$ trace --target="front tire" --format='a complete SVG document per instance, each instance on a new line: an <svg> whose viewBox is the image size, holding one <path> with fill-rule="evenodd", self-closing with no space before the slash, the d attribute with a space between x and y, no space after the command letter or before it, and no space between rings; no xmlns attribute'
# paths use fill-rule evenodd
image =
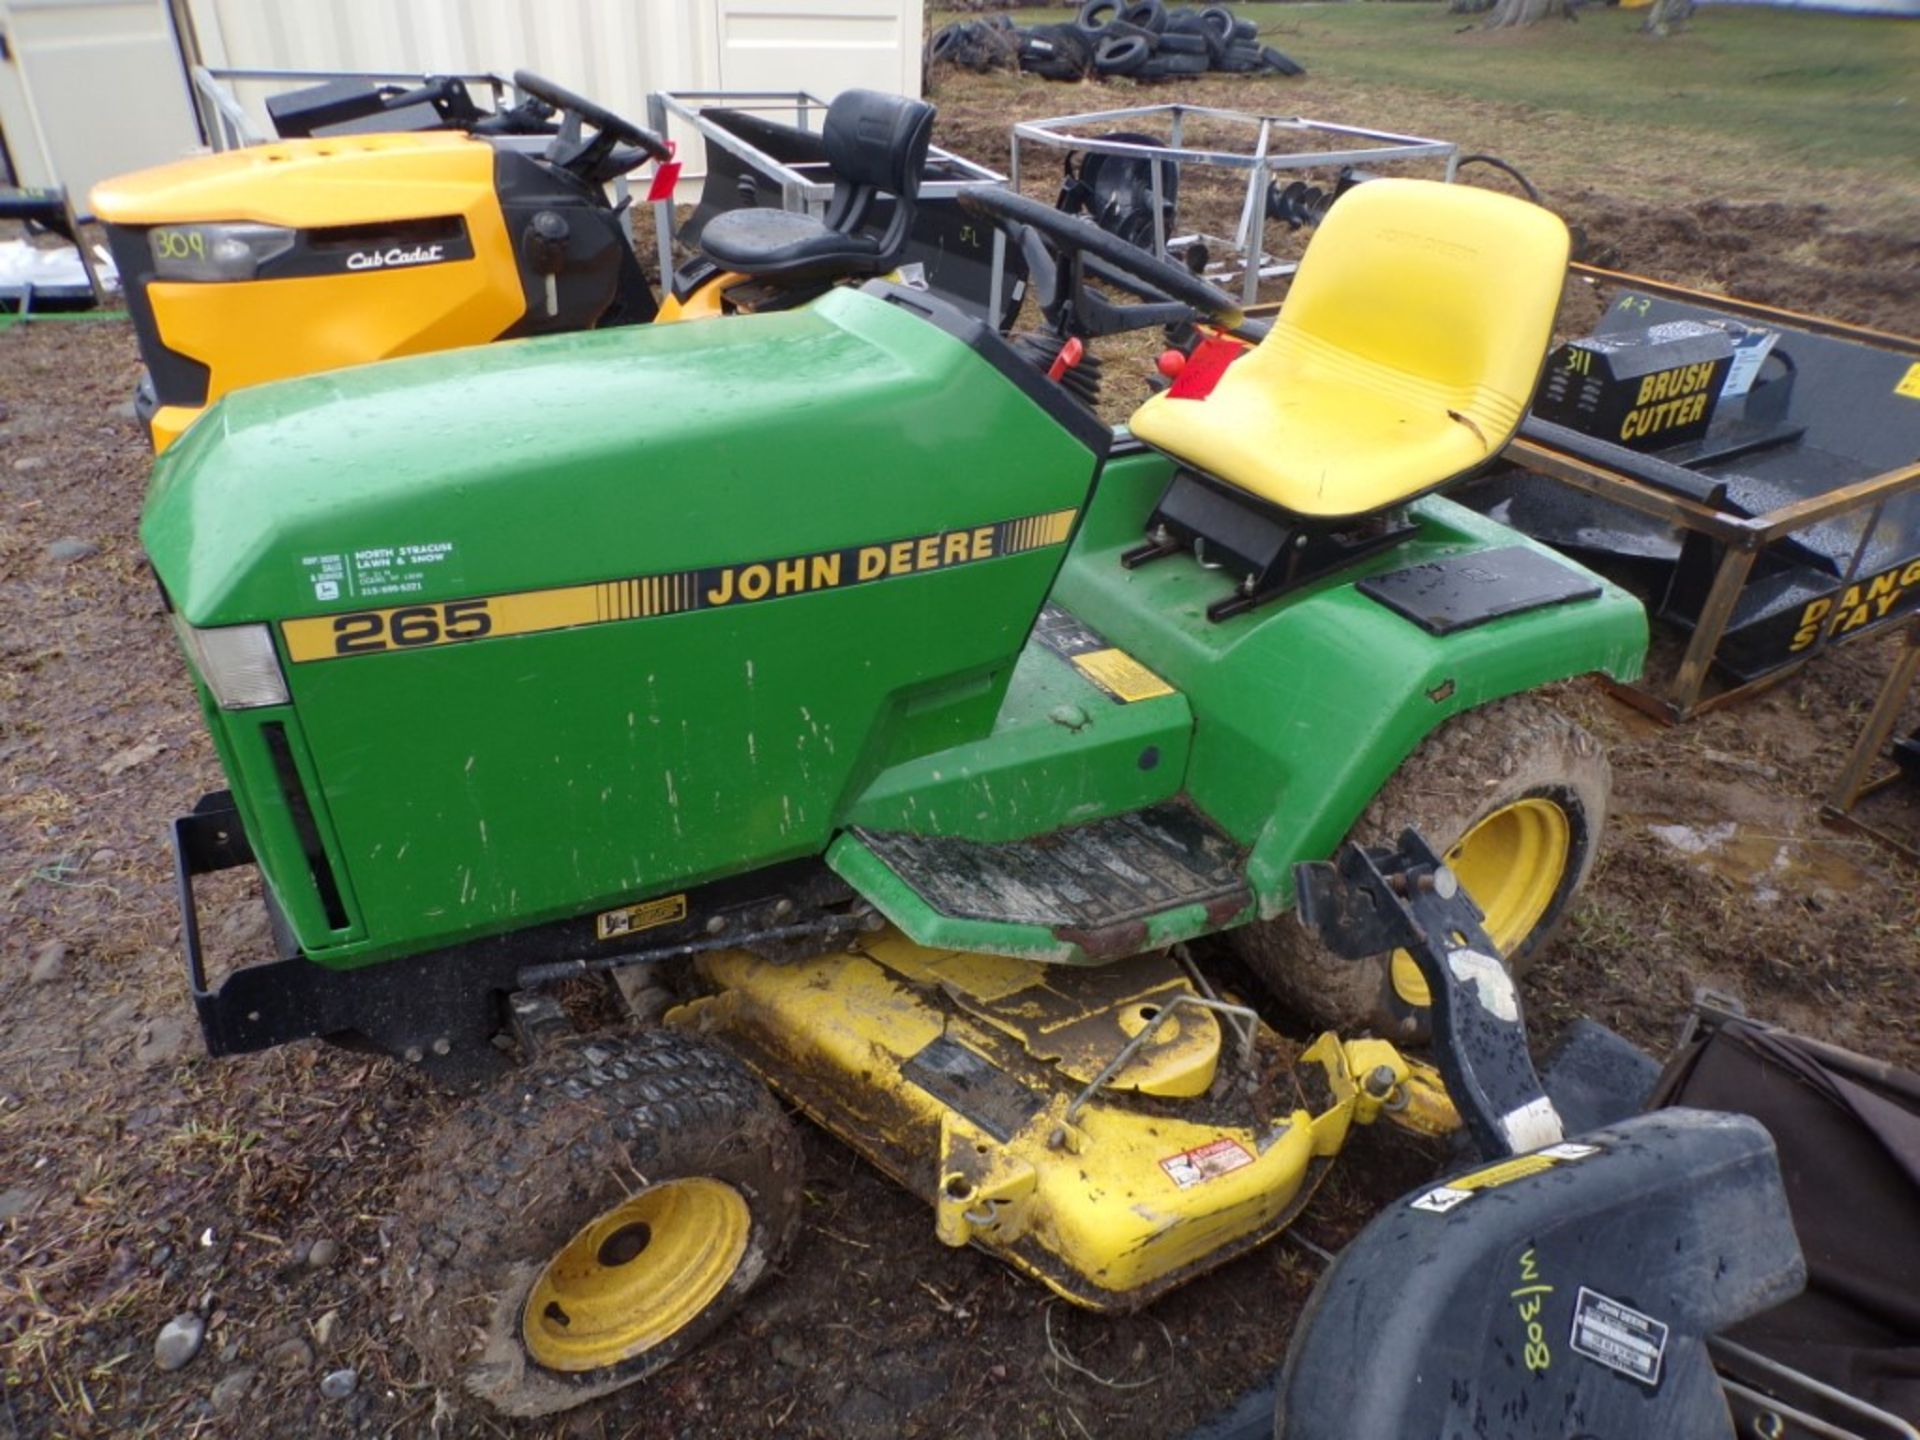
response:
<svg viewBox="0 0 1920 1440"><path fill-rule="evenodd" d="M1514 977L1523 975L1558 928L1593 864L1610 801L1611 771L1599 743L1576 723L1534 696L1515 696L1455 716L1428 737L1381 789L1346 838L1368 845L1395 845L1405 828L1415 828L1444 855L1487 918L1484 925ZM1404 951L1376 961L1349 962L1328 951L1289 914L1233 931L1234 948L1278 999L1310 1022L1345 1032L1365 1028L1400 1039L1423 1039L1428 1025L1425 981Z"/></svg>
<svg viewBox="0 0 1920 1440"><path fill-rule="evenodd" d="M657 1029L626 1036L569 1041L445 1121L422 1148L420 1169L397 1198L397 1214L413 1227L397 1236L395 1277L403 1292L413 1341L431 1377L464 1389L510 1416L552 1414L633 1384L688 1351L723 1321L786 1251L798 1221L802 1162L793 1126L769 1092L731 1054L674 1030Z"/></svg>

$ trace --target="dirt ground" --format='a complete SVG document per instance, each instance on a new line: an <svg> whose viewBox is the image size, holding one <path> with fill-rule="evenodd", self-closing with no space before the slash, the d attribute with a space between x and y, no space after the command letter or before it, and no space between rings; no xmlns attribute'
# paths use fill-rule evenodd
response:
<svg viewBox="0 0 1920 1440"><path fill-rule="evenodd" d="M436 1397L396 1324L400 1300L383 1279L394 1185L445 1102L395 1065L309 1045L218 1063L202 1055L181 972L166 822L221 782L136 541L149 456L126 403L138 368L127 326L38 323L0 334L0 1125L0 1437L197 1436L287 1435L1022 1437L1140 1437L1177 1435L1271 1373L1323 1261L1375 1207L1430 1172L1436 1154L1390 1133L1362 1134L1296 1232L1128 1319L1074 1312L980 1253L943 1249L922 1206L810 1130L805 1228L785 1268L713 1342L648 1385L551 1423L511 1425ZM1678 729L1659 729L1589 685L1565 686L1560 699L1610 746L1617 808L1592 883L1529 988L1531 1025L1543 1043L1575 1015L1591 1015L1660 1050L1697 985L1736 993L1753 1012L1910 1065L1920 1064L1920 875L1871 839L1822 827L1816 813L1893 653L1885 639L1840 649L1768 695ZM1687 195L1651 192L1619 156L1583 164L1571 121L1407 94L1343 95L1212 80L1203 97L1437 132L1526 165L1621 266L1910 333L1920 330L1912 235L1882 195L1859 221L1864 178L1703 170ZM1128 102L1126 95L998 79L942 82L947 142L991 161L1003 154L1006 118ZM229 958L265 950L265 935L235 886L208 916L214 947ZM185 1310L207 1320L205 1349L177 1374L155 1366L155 1333ZM1920 837L1920 793L1907 786L1876 801L1880 820Z"/></svg>

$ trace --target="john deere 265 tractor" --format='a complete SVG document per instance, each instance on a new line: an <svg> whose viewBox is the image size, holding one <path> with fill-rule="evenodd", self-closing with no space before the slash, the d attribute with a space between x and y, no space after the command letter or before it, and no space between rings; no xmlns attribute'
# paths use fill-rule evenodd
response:
<svg viewBox="0 0 1920 1440"><path fill-rule="evenodd" d="M231 1055L313 1035L384 1052L449 1082L484 1086L516 1057L523 1068L431 1139L403 1207L416 1343L433 1372L516 1414L553 1411L644 1377L710 1331L780 1256L798 1217L798 1148L771 1088L932 1204L942 1241L978 1245L1086 1307L1131 1308L1276 1234L1307 1201L1351 1126L1384 1115L1438 1129L1452 1112L1434 1073L1379 1037L1288 1042L1214 980L1186 942L1220 931L1283 997L1330 1026L1417 1035L1428 983L1412 964L1339 960L1293 922L1294 865L1414 824L1449 857L1514 971L1559 919L1592 860L1606 805L1606 766L1592 740L1527 691L1585 672L1635 673L1646 642L1643 612L1626 594L1431 492L1496 456L1516 427L1544 358L1567 255L1565 228L1542 209L1466 187L1381 179L1338 201L1264 339L1218 291L1087 224L1000 191L970 201L1032 259L1042 309L1066 332L1179 315L1258 341L1227 364L1194 364L1117 434L997 334L927 295L877 280L790 311L714 323L569 335L382 364L232 393L160 459L143 527L231 787L176 824L191 986L211 1051ZM193 876L257 864L282 955L210 980L197 936ZM636 1017L632 1030L578 1037L544 986L592 972L615 976ZM1501 1121L1512 1144L1539 1139L1523 1106ZM1093 279L1139 300L1093 299Z"/></svg>

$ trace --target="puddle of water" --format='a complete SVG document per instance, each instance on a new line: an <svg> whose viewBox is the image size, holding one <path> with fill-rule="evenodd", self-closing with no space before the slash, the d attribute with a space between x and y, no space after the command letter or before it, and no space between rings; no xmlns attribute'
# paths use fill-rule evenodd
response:
<svg viewBox="0 0 1920 1440"><path fill-rule="evenodd" d="M1732 822L1726 822L1706 829L1701 829L1681 824L1655 824L1649 826L1650 832L1673 848L1686 855L1698 855L1718 850L1734 837L1739 827Z"/></svg>
<svg viewBox="0 0 1920 1440"><path fill-rule="evenodd" d="M1702 827L1659 818L1646 826L1651 834L1704 869L1751 888L1758 903L1775 903L1785 894L1824 888L1846 891L1872 882L1865 872L1849 858L1819 843L1797 835L1765 832L1729 821Z"/></svg>

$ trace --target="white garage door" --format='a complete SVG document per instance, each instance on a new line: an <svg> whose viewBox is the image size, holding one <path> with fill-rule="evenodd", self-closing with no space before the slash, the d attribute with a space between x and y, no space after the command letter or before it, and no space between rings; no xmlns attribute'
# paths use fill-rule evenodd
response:
<svg viewBox="0 0 1920 1440"><path fill-rule="evenodd" d="M713 0L721 88L734 91L804 89L828 99L844 89L859 86L919 95L921 6L888 0Z"/></svg>

